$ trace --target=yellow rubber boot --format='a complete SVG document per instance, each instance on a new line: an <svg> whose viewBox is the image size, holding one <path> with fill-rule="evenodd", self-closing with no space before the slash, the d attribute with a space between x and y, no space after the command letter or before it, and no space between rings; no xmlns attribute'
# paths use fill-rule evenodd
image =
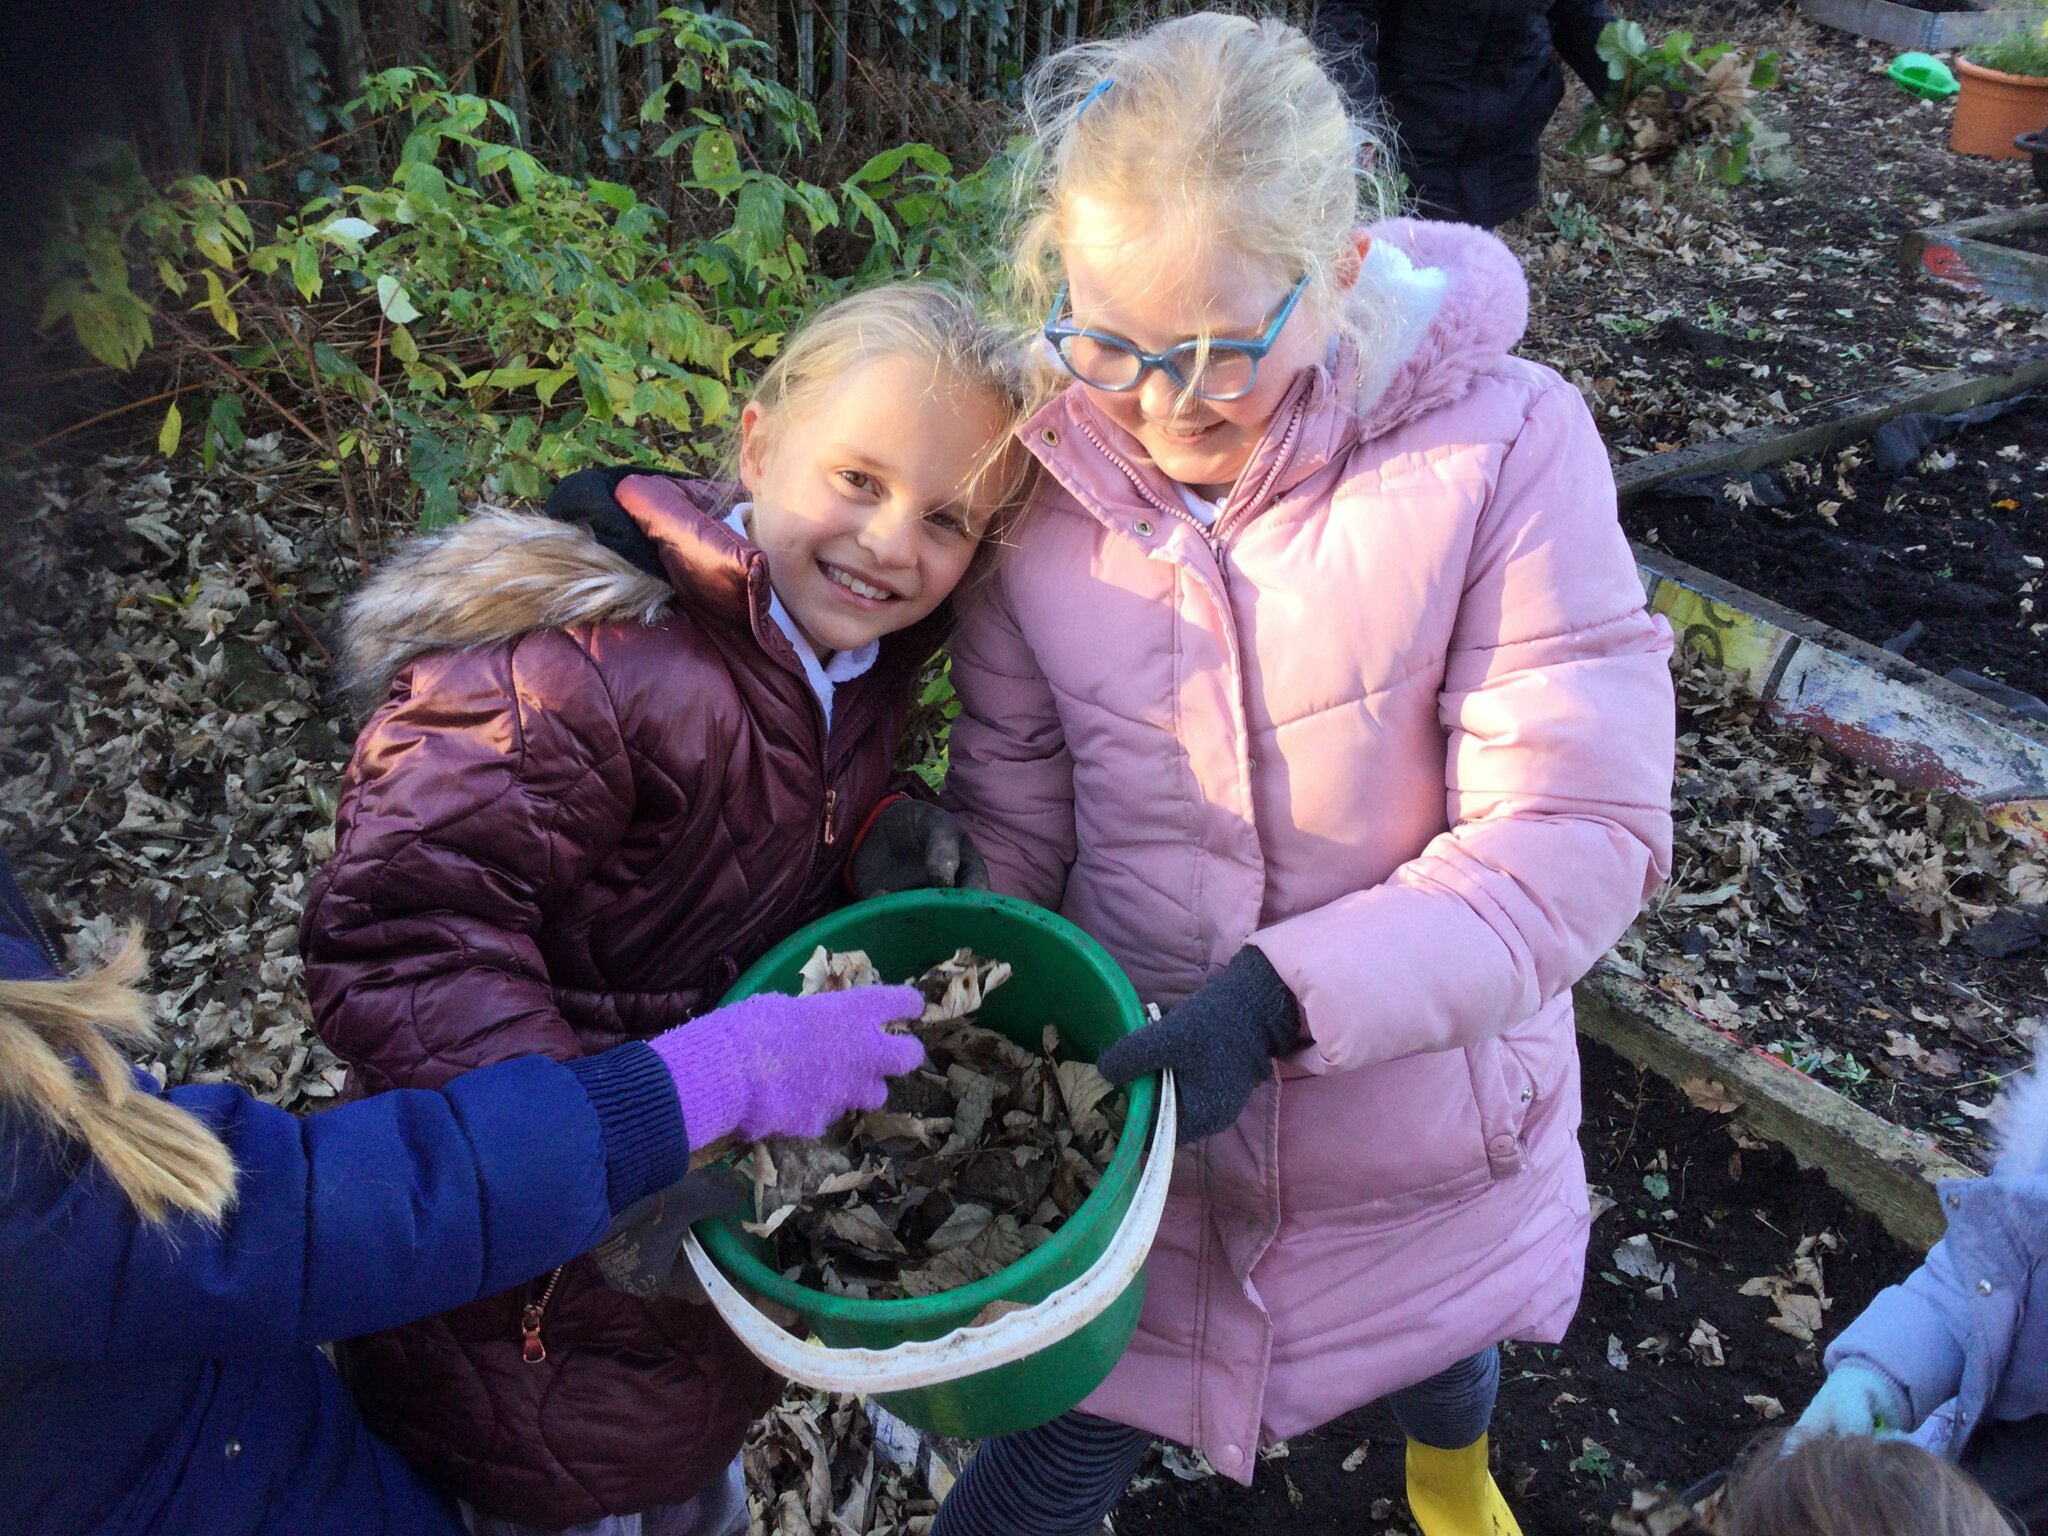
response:
<svg viewBox="0 0 2048 1536"><path fill-rule="evenodd" d="M1409 1438L1406 1450L1406 1483L1411 1512L1423 1536L1521 1536L1521 1531L1489 1471L1488 1437L1482 1435L1475 1443L1457 1450L1434 1449Z"/></svg>

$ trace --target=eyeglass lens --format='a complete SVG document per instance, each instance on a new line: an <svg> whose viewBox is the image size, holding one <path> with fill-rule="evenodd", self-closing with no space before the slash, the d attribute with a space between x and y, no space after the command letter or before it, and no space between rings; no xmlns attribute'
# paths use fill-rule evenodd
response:
<svg viewBox="0 0 2048 1536"><path fill-rule="evenodd" d="M1212 347L1204 364L1198 368L1198 350L1191 346L1172 351L1169 362L1185 387L1206 398L1229 399L1249 391L1257 364L1248 353L1231 347ZM1061 338L1060 352L1068 368L1084 382L1108 389L1129 388L1137 379L1143 364L1133 351L1083 334Z"/></svg>

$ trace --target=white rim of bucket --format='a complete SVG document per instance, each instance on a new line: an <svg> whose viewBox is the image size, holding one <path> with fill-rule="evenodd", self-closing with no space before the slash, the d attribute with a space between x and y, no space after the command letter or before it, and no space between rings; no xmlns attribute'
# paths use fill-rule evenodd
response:
<svg viewBox="0 0 2048 1536"><path fill-rule="evenodd" d="M691 1231L683 1250L715 1308L750 1351L783 1376L814 1388L849 1393L885 1394L939 1385L1024 1359L1077 1332L1108 1309L1139 1273L1155 1236L1170 1185L1176 1140L1177 1102L1172 1072L1164 1071L1146 1166L1126 1216L1102 1254L1081 1276L1041 1300L981 1325L965 1325L932 1340L913 1340L883 1349L860 1347L836 1348L796 1337L764 1315L719 1269Z"/></svg>

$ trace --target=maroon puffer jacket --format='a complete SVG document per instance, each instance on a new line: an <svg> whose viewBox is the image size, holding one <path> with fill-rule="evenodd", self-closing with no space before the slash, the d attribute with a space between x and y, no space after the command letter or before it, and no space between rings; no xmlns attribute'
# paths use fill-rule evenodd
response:
<svg viewBox="0 0 2048 1536"><path fill-rule="evenodd" d="M617 494L658 549L668 582L639 571L576 527L506 512L483 513L401 558L351 604L348 641L358 679L390 689L356 744L338 816L336 854L312 886L301 938L318 1031L353 1067L352 1091L439 1085L466 1069L529 1052L568 1059L673 1026L716 1001L745 965L836 899L846 845L888 785L913 674L940 638L940 615L885 641L876 667L837 690L830 734L791 645L771 619L764 557L717 521L729 491L635 476ZM778 1385L704 1305L637 1301L605 1287L588 1259L565 1266L540 1318L545 1361L522 1360L521 1309L541 1298L549 1280L346 1346L346 1366L367 1420L420 1468L487 1513L555 1527L688 1499L728 1463Z"/></svg>

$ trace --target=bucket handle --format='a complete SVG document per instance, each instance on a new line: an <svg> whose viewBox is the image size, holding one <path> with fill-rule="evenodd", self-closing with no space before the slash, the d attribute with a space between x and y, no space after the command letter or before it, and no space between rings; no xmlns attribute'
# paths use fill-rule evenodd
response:
<svg viewBox="0 0 2048 1536"><path fill-rule="evenodd" d="M1175 1158L1177 1105L1173 1074L1164 1073L1146 1166L1123 1221L1103 1252L1084 1274L1039 1301L980 1325L964 1325L934 1339L909 1341L883 1349L860 1347L834 1348L797 1337L769 1319L740 1292L710 1258L692 1230L682 1249L715 1308L749 1350L780 1375L814 1388L849 1393L887 1394L931 1386L1021 1360L1078 1331L1109 1308L1140 1272L1163 1212Z"/></svg>

